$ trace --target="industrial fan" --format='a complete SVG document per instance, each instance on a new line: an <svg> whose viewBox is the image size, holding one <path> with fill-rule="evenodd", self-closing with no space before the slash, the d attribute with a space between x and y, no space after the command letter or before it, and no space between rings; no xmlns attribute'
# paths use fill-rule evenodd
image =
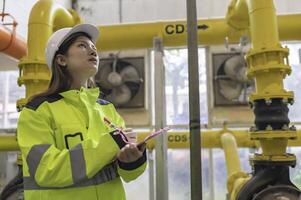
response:
<svg viewBox="0 0 301 200"><path fill-rule="evenodd" d="M215 103L220 105L247 104L247 99L248 95L253 91L254 85L253 81L248 80L246 74L247 67L244 58L241 54L234 54L224 57L224 58L217 67L215 77L215 92L216 96Z"/></svg>
<svg viewBox="0 0 301 200"><path fill-rule="evenodd" d="M136 63L134 58L130 59L125 58L121 59L115 56L110 59L104 59L100 61L99 70L95 77L95 81L97 85L100 89L102 94L102 98L111 102L117 107L139 107L139 104L143 104L143 102L138 103L137 101L130 106L129 103L137 96L139 96L139 91L143 90L142 84L143 82L143 78L139 70L139 66L136 66L132 63Z"/></svg>

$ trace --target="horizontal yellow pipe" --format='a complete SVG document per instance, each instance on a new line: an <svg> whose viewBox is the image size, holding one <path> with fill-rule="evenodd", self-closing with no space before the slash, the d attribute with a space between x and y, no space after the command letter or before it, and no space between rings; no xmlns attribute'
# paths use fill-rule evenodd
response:
<svg viewBox="0 0 301 200"><path fill-rule="evenodd" d="M8 135L0 134L0 151L15 151L19 150L19 147L15 136L13 135Z"/></svg>
<svg viewBox="0 0 301 200"><path fill-rule="evenodd" d="M153 48L153 37L162 37L164 45L164 47L170 47L185 46L187 38L186 25L186 21L182 20L177 21L165 21L148 23L126 24L103 26L99 26L100 33L100 37L97 43L97 48L101 51L106 51L130 49L149 48ZM235 29L235 27L230 27L225 19L202 19L198 20L198 38L199 44L206 45L216 45L225 43L225 38L228 37L230 43L238 43L241 35L249 35L249 29ZM294 14L290 15L286 15L278 16L279 37L282 41L295 40L301 40L301 14Z"/></svg>
<svg viewBox="0 0 301 200"><path fill-rule="evenodd" d="M97 42L97 48L101 51L117 50L126 49L149 48L153 47L153 37L161 37L163 41L165 47L169 47L182 46L186 45L187 35L186 21L182 20L183 21L165 21L148 23L126 24L103 26L99 26L100 34L100 38ZM238 41L240 33L231 31L227 25L224 19L211 19L209 20L198 20L199 31L198 32L198 39L201 44L220 44L224 43L225 38L227 35L232 42Z"/></svg>
<svg viewBox="0 0 301 200"><path fill-rule="evenodd" d="M189 148L189 132L178 132L174 131L174 132L168 131L168 148L175 149L184 149ZM202 131L201 138L202 143L201 144L202 148L222 148L220 137L225 132L218 130L205 130L207 131ZM242 148L254 148L259 147L259 142L250 139L250 133L246 130L231 130L231 134L234 136L237 143L237 147ZM19 148L16 141L16 137L13 135L6 135L0 134L0 151L5 151L18 150ZM288 145L294 147L301 146L301 132L299 129L297 132L297 140L289 140ZM138 141L142 141L150 132L139 132L138 137ZM148 143L148 148L154 148L155 140L149 140Z"/></svg>
<svg viewBox="0 0 301 200"><path fill-rule="evenodd" d="M168 148L175 149L189 148L189 132L174 132L168 131ZM202 145L201 143L202 148L222 148L222 143L221 145L220 136L224 133L219 130L215 131L209 130L207 131L203 131L201 135ZM231 131L236 139L238 147L248 147L252 148L256 147L260 144L249 139L249 135L248 131L244 130L234 130L236 131ZM6 136L1 135L0 138L0 151L16 150L20 149L19 148L16 141L16 137L13 135ZM150 132L139 132L138 137L138 141L142 141ZM149 140L148 143L148 148L154 148L155 144L155 140ZM301 145L301 140L299 144ZM1 139L4 138L4 140ZM301 136L301 131L300 134Z"/></svg>
<svg viewBox="0 0 301 200"><path fill-rule="evenodd" d="M222 148L220 137L224 132L219 130L205 130L207 131L202 131L201 136L201 147L204 148ZM190 143L189 142L189 132L168 132L168 148L174 149L189 148ZM236 131L231 131L231 132L234 136L237 142L237 146L240 147L245 147L254 148L259 146L259 143L251 140L250 139L249 137L250 135L247 130L234 130ZM148 133L143 133L138 135L138 140L140 140L145 137ZM148 144L150 148L153 148L155 144L155 140L151 140Z"/></svg>

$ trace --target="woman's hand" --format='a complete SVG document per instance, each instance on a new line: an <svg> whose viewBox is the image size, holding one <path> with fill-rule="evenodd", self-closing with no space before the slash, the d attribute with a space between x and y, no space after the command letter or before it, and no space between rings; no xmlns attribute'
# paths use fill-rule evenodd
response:
<svg viewBox="0 0 301 200"><path fill-rule="evenodd" d="M130 143L136 143L137 141L137 134L135 131L134 133L132 128L127 128L122 130L125 135Z"/></svg>
<svg viewBox="0 0 301 200"><path fill-rule="evenodd" d="M142 157L143 153L143 152L139 150L135 144L128 144L122 148L117 155L117 159L122 162L127 163L133 162L137 160L141 157Z"/></svg>

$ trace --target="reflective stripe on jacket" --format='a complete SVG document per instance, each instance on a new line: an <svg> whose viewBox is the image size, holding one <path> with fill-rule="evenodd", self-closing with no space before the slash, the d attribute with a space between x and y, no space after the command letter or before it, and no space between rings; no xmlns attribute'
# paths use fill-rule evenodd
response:
<svg viewBox="0 0 301 200"><path fill-rule="evenodd" d="M22 153L23 165L24 187L25 200L77 200L81 199L94 200L125 200L125 192L120 177L126 182L136 179L145 170L146 164L146 153L136 161L131 163L124 163L117 161L115 157L118 152L125 144L119 135L114 135L112 130L104 123L103 118L107 118L120 127L124 127L124 122L111 103L98 99L99 93L99 88L87 88L81 87L81 90L70 90L54 95L37 99L28 103L22 110L19 117L17 129L17 139Z"/></svg>

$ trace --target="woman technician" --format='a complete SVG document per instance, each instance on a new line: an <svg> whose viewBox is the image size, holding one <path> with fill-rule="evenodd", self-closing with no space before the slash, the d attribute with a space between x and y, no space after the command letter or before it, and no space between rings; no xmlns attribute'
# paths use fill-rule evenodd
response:
<svg viewBox="0 0 301 200"><path fill-rule="evenodd" d="M25 200L80 200L84 199L91 200L125 200L125 194L121 179L127 182L135 179L142 174L146 166L146 159L145 148L139 150L134 144L127 144L127 137L123 137L104 123L104 116L114 124L120 127L125 127L124 122L111 103L99 99L99 88L93 86L92 78L98 70L99 59L95 45L99 32L95 26L88 24L81 24L71 28L64 28L55 32L48 41L46 48L46 61L52 72L52 76L48 90L31 98L21 112L18 122L17 133L18 142L22 152ZM130 129L125 132L132 134Z"/></svg>

